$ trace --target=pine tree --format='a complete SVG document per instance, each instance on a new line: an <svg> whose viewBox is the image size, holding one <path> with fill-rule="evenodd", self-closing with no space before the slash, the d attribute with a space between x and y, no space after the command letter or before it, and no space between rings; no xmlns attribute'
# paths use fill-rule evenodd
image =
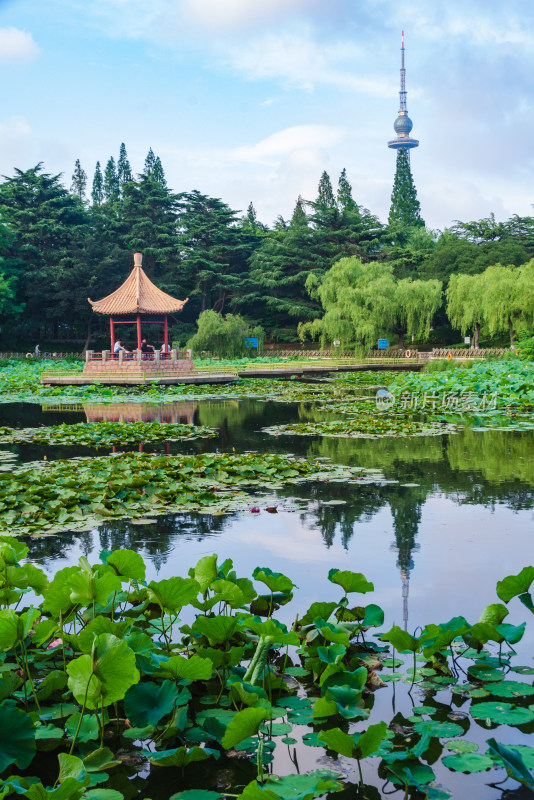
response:
<svg viewBox="0 0 534 800"><path fill-rule="evenodd" d="M352 210L357 206L352 196L352 187L348 180L346 170L344 167L338 180L337 203L340 211Z"/></svg>
<svg viewBox="0 0 534 800"><path fill-rule="evenodd" d="M323 170L318 187L318 196L314 205L323 206L326 208L334 209L336 207L336 203L330 178L327 172Z"/></svg>
<svg viewBox="0 0 534 800"><path fill-rule="evenodd" d="M258 239L238 224L237 213L219 199L203 195L198 190L178 195L180 241L183 257L181 269L187 276L188 285L195 287L191 295L197 309L203 311L210 308L221 313L234 309L242 296L248 276L248 260Z"/></svg>
<svg viewBox="0 0 534 800"><path fill-rule="evenodd" d="M306 213L304 207L304 201L301 195L299 195L293 213L291 220L291 227L295 228L303 226L308 226L308 221Z"/></svg>
<svg viewBox="0 0 534 800"><path fill-rule="evenodd" d="M255 208L251 200L248 206L246 215L245 219L248 223L251 228L256 228L257 224L257 216Z"/></svg>
<svg viewBox="0 0 534 800"><path fill-rule="evenodd" d="M80 160L78 158L75 163L74 171L72 177L71 192L77 196L82 203L85 199L85 192L87 184L87 175L81 166Z"/></svg>
<svg viewBox="0 0 534 800"><path fill-rule="evenodd" d="M312 319L319 312L319 304L311 299L305 287L306 281L311 273L321 276L325 271L325 263L318 254L315 245L316 231L310 227L304 207L304 200L299 196L290 222L280 226L265 236L259 248L255 250L250 260L250 282L249 293L242 299L248 311L253 306L265 327L279 333L281 329L291 329L297 322ZM254 287L259 287L260 291L254 296Z"/></svg>
<svg viewBox="0 0 534 800"><path fill-rule="evenodd" d="M417 193L411 171L407 150L402 148L397 151L397 162L388 221L390 226L400 225L404 227L421 226L425 224L420 214L420 204L417 198Z"/></svg>
<svg viewBox="0 0 534 800"><path fill-rule="evenodd" d="M100 163L101 162L97 161L93 180L91 196L94 205L99 206L103 201L104 197L103 182L103 178Z"/></svg>
<svg viewBox="0 0 534 800"><path fill-rule="evenodd" d="M347 176L346 169L343 169L338 179L337 203L340 217L338 228L336 232L337 256L344 255L357 255L366 261L371 257L375 258L383 235L383 228L379 220L366 209L359 206L352 196L352 188Z"/></svg>
<svg viewBox="0 0 534 800"><path fill-rule="evenodd" d="M106 165L103 184L104 196L107 203L114 203L120 198L120 188L115 161L111 155Z"/></svg>
<svg viewBox="0 0 534 800"><path fill-rule="evenodd" d="M145 160L144 165L143 174L147 177L153 177L155 167L156 159L152 148L149 148L149 150Z"/></svg>
<svg viewBox="0 0 534 800"><path fill-rule="evenodd" d="M117 175L121 192L123 184L132 180L132 173L126 150L125 144L121 142L117 167Z"/></svg>
<svg viewBox="0 0 534 800"><path fill-rule="evenodd" d="M67 191L60 181L60 176L44 173L40 164L24 172L17 169L13 178L6 179L0 186L0 216L14 233L13 245L21 263L17 288L17 302L24 305L24 321L35 336L45 333L55 339L59 329L83 332L84 322L93 314L86 298L92 294L91 285L99 266L88 262L86 244L91 233L88 212L75 196ZM2 264L2 272L9 273Z"/></svg>
<svg viewBox="0 0 534 800"><path fill-rule="evenodd" d="M327 172L323 171L319 182L317 199L312 203L313 212L310 218L313 225L314 233L313 241L317 256L324 261L325 270L330 266L338 251L338 233L341 221L341 216L337 206L330 178Z"/></svg>
<svg viewBox="0 0 534 800"><path fill-rule="evenodd" d="M154 165L151 177L160 184L165 187L167 184L164 172L159 156L155 158Z"/></svg>
<svg viewBox="0 0 534 800"><path fill-rule="evenodd" d="M176 198L167 187L150 177L141 174L138 181L127 182L123 188L123 200L121 210L121 222L124 232L123 243L127 250L143 253L143 267L152 279L167 278L167 274L175 271L179 258L179 246L177 230ZM166 291L173 293L175 291L160 281L159 285ZM189 287L179 286L178 292L189 291Z"/></svg>

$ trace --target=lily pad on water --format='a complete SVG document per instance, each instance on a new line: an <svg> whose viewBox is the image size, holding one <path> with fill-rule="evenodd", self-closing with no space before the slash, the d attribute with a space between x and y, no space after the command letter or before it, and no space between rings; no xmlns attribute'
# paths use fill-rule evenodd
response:
<svg viewBox="0 0 534 800"><path fill-rule="evenodd" d="M466 752L447 756L442 759L443 764L453 771L468 773L481 772L490 769L494 766L493 760L488 756L473 752Z"/></svg>
<svg viewBox="0 0 534 800"><path fill-rule="evenodd" d="M526 724L534 720L534 711L522 707L518 707L506 702L482 702L471 706L470 712L473 717L484 720L486 719L499 724L505 724L514 726Z"/></svg>
<svg viewBox="0 0 534 800"><path fill-rule="evenodd" d="M217 431L213 428L176 423L144 422L116 422L100 421L102 422L65 424L48 427L14 429L0 428L0 442L19 443L29 443L47 445L60 445L87 446L100 448L121 445L133 445L143 443L212 437L217 435Z"/></svg>
<svg viewBox="0 0 534 800"><path fill-rule="evenodd" d="M0 474L0 531L27 533L88 528L102 520L128 517L146 519L148 511L151 515L186 510L208 510L212 507L225 512L245 503L238 494L226 495L221 500L220 490L255 489L283 481L290 484L306 481L341 480L349 483L362 474L361 468L353 468L275 455L206 453L197 455L158 456L142 453L130 453L114 457L62 460Z"/></svg>

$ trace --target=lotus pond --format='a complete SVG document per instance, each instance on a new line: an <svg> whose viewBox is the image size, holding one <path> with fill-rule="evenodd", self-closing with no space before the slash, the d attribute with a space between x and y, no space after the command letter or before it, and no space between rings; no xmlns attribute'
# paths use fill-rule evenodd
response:
<svg viewBox="0 0 534 800"><path fill-rule="evenodd" d="M530 735L534 730L532 583L533 429L534 368L505 361L446 373L407 375L348 374L318 383L244 380L234 386L130 390L75 387L58 393L36 385L38 364L0 368L5 403L0 405L0 719L0 796L101 800L128 798L211 800L241 796L248 800L306 800L322 796L458 798L518 800L532 796L534 757Z"/></svg>

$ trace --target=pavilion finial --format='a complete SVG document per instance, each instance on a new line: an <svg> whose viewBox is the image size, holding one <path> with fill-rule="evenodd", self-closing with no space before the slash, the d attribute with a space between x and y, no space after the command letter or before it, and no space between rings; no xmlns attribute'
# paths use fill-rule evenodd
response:
<svg viewBox="0 0 534 800"><path fill-rule="evenodd" d="M141 267L142 265L142 253L134 253L134 267Z"/></svg>

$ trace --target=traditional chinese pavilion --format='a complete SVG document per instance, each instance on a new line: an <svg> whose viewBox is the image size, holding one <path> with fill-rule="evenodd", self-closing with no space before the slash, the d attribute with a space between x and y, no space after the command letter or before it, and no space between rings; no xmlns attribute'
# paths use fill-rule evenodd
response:
<svg viewBox="0 0 534 800"><path fill-rule="evenodd" d="M135 324L137 332L137 349L141 350L142 332L142 326L148 324L158 324L163 326L164 353L169 353L168 340L168 314L180 312L189 299L179 300L160 290L148 277L142 268L142 253L134 253L134 269L121 286L108 296L98 301L93 301L88 297L89 302L96 313L110 316L111 353L113 353L116 339L115 326L119 324Z"/></svg>

